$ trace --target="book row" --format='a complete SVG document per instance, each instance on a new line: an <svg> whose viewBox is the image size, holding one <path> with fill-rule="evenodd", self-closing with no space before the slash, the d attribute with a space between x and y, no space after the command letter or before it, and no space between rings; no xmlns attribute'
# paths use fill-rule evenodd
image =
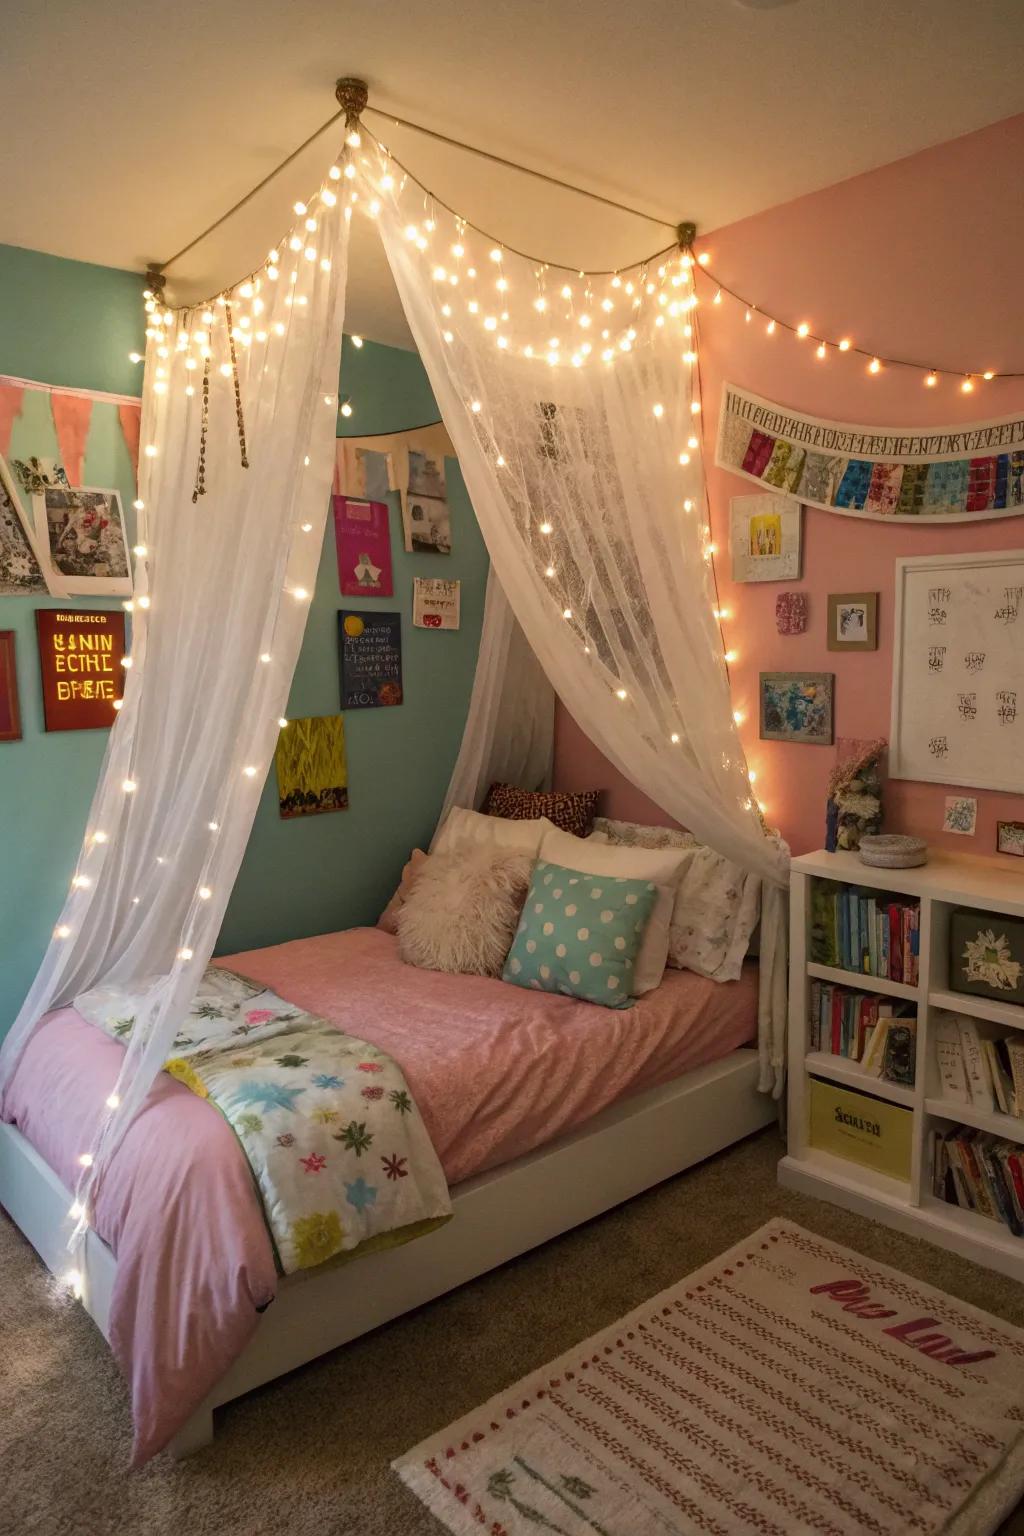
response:
<svg viewBox="0 0 1024 1536"><path fill-rule="evenodd" d="M916 1016L914 1005L815 979L811 984L809 1006L809 1040L811 1049L844 1057L861 1064L866 1075L910 1086L915 1082Z"/></svg>
<svg viewBox="0 0 1024 1536"><path fill-rule="evenodd" d="M937 1198L1003 1223L1018 1238L1024 1234L1024 1150L1017 1144L986 1133L960 1126L944 1132L937 1129L932 1134L932 1189Z"/></svg>
<svg viewBox="0 0 1024 1536"><path fill-rule="evenodd" d="M969 1103L988 1112L997 1111L1020 1118L1024 1117L1024 1036L1016 1034L1006 1039L992 1039L981 1035L976 1021L968 1016L945 1014L937 1017L932 1025L943 1098L954 1103Z"/></svg>
<svg viewBox="0 0 1024 1536"><path fill-rule="evenodd" d="M920 904L912 899L817 879L814 883L811 904L811 958L817 963L912 985L917 985L920 936Z"/></svg>

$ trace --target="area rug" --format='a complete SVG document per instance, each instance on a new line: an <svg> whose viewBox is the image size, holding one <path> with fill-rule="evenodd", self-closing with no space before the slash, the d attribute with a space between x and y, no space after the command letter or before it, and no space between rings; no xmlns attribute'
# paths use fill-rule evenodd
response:
<svg viewBox="0 0 1024 1536"><path fill-rule="evenodd" d="M784 1220L773 1220L719 1258L392 1463L406 1484L455 1536L678 1536L682 1534L792 1536L798 1532L979 1536L994 1530L1024 1492L1024 1331Z"/></svg>

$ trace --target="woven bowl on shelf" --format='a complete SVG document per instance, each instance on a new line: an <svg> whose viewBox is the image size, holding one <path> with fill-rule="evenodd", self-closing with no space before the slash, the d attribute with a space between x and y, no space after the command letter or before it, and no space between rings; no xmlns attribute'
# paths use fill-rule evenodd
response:
<svg viewBox="0 0 1024 1536"><path fill-rule="evenodd" d="M859 852L861 862L870 866L885 868L910 868L926 864L928 856L928 845L923 839L907 835L887 834L868 835L862 837Z"/></svg>

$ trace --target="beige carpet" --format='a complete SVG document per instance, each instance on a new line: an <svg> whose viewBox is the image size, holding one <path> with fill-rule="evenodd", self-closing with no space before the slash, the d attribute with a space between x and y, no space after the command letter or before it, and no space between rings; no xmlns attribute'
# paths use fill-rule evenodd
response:
<svg viewBox="0 0 1024 1536"><path fill-rule="evenodd" d="M129 1447L128 1398L105 1344L81 1309L53 1301L48 1276L10 1222L0 1217L0 1533L4 1536L222 1536L439 1536L441 1528L388 1468L394 1457L745 1237L771 1215L783 1215L1024 1327L1024 1287L820 1202L782 1192L774 1181L780 1141L769 1130L623 1207L225 1409L218 1415L215 1445L188 1462L176 1464L162 1457L135 1475L124 1472ZM1024 1536L1024 1511L1003 1527L1007 1536Z"/></svg>

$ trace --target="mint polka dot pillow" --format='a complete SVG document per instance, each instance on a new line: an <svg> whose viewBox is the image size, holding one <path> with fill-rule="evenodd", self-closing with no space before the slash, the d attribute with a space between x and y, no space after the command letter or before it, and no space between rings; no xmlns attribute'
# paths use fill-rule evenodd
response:
<svg viewBox="0 0 1024 1536"><path fill-rule="evenodd" d="M611 1008L632 1007L636 959L657 897L657 886L650 880L590 874L541 860L536 864L517 933L505 964L502 980L525 988L562 993Z"/></svg>

